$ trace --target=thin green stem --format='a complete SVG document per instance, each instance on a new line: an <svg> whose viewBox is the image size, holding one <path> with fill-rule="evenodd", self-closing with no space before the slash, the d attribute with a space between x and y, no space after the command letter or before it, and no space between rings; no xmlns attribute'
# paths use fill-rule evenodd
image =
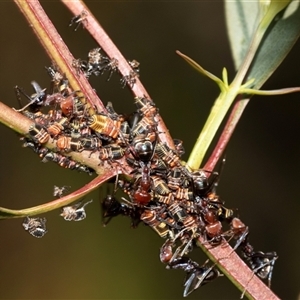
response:
<svg viewBox="0 0 300 300"><path fill-rule="evenodd" d="M247 92L250 94L259 93L258 91L252 90L247 88L250 84L254 84L255 80L253 79L247 82L243 86L243 83L246 79L247 74L263 38L264 35L271 21L280 10L273 10L274 5L273 4L271 12L266 14L267 18L263 18L256 31L252 39L246 56L234 79L230 85L227 84L227 73L223 72L223 84L218 83L215 79L212 79L218 84L221 89L221 92L219 96L216 100L209 116L195 144L187 163L188 167L193 170L198 169L201 165L208 148L212 141L220 125L238 94ZM191 63L191 58L189 62L199 71L204 74L201 67L198 68L199 65ZM280 6L282 10L284 8Z"/></svg>

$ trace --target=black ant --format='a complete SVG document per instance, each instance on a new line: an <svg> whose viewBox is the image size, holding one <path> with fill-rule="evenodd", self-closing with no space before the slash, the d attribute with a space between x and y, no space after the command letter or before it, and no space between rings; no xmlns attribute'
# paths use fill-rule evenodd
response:
<svg viewBox="0 0 300 300"><path fill-rule="evenodd" d="M111 220L113 218L119 215L127 216L131 218L131 227L136 228L140 222L140 217L141 213L138 208L122 197L124 201L122 202L118 201L116 197L114 196L115 192L116 194L117 184L121 184L120 182L124 183L122 182L124 181L119 181L118 176L117 176L115 180L115 185L113 194L107 194L105 198L103 199L101 203L102 209L102 213L103 225L106 226Z"/></svg>
<svg viewBox="0 0 300 300"><path fill-rule="evenodd" d="M186 256L178 256L179 251L176 251L174 255L173 254L172 249L174 242L169 240L167 240L161 248L160 255L160 259L163 263L167 263L167 269L181 269L187 273L184 282L184 291L183 296L186 297L195 290L200 287L223 275L213 265L209 267L207 266L208 260L201 266L190 258Z"/></svg>

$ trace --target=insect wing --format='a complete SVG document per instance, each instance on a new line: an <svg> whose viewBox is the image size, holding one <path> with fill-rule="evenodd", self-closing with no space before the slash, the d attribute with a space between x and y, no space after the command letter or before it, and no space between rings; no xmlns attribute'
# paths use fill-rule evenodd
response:
<svg viewBox="0 0 300 300"><path fill-rule="evenodd" d="M218 270L213 268L213 266L208 268L207 267L203 267L197 268L197 270L193 272L191 272L189 277L187 279L184 284L185 287L183 296L185 297L201 286L205 285L206 284L220 276L220 274Z"/></svg>

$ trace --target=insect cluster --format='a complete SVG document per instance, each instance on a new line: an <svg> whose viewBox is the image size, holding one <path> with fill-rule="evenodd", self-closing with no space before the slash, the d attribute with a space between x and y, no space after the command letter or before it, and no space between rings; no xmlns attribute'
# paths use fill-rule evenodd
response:
<svg viewBox="0 0 300 300"><path fill-rule="evenodd" d="M255 251L249 241L249 229L236 214L236 210L227 208L215 191L219 175L201 169L192 171L187 168L181 160L184 149L180 140L174 140L174 149L161 141L157 125L158 109L152 100L145 97L135 97L136 110L132 115L126 116L116 113L110 101L106 107L106 111L97 111L79 97L78 93L69 87L67 78L53 66L46 68L51 78L52 86L50 94L35 81L31 83L36 93L29 95L22 89L16 86L16 91L19 101L22 94L29 102L18 111L34 121L34 125L30 127L27 137L23 138L25 147L29 147L40 156L43 162L53 161L63 167L93 174L93 170L73 160L68 156L69 152L89 151L90 155L98 154L99 164L106 163L114 167L125 162L132 168L131 178L121 176L116 178L115 188L123 191L125 196L118 200L114 194L107 195L102 202L104 225L108 224L113 217L123 215L130 218L132 227L136 227L142 222L153 229L159 236L165 239L160 251L160 260L169 269L181 269L186 273L183 296L188 295L199 287L222 275L214 265L209 266L207 262L200 266L188 256L200 236L213 247L227 241L234 241L233 250L239 250L242 256L256 275L267 280L270 286L274 264L278 256L275 252L267 252ZM92 75L98 76L108 71L110 77L118 68L117 59L110 59L101 53L100 47L89 51L88 60L75 60L73 65L77 72L83 72L88 79ZM28 218L24 220L23 227L36 237L41 237L46 233L45 218ZM83 205L79 203L62 209L61 216L66 220L80 221L86 217L84 208L90 201ZM139 63L133 61L129 63L133 68L133 72L121 80L122 84L134 85ZM50 150L44 146L51 138L56 144L56 149ZM56 187L55 195L60 197L66 190ZM77 18L72 21L77 24Z"/></svg>
<svg viewBox="0 0 300 300"><path fill-rule="evenodd" d="M86 60L78 59L73 61L73 65L77 70L77 72L82 72L88 79L92 75L97 76L101 75L108 71L109 73L107 81L109 81L114 72L118 71L118 60L114 58L111 59L101 53L101 48L96 48L91 50L88 54L88 59ZM128 59L128 63L132 69L128 75L123 76L120 80L121 84L123 88L128 84L132 87L136 81L136 77L139 77L139 62L135 60L129 61Z"/></svg>

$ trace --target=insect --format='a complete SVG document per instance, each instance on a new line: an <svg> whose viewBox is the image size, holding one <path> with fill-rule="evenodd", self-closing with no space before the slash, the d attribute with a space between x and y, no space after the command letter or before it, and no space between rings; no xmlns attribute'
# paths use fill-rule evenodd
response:
<svg viewBox="0 0 300 300"><path fill-rule="evenodd" d="M195 195L196 196L204 197L208 195L210 192L214 191L216 187L218 182L218 178L219 174L216 172L214 172L208 177L205 170L200 169L191 173L187 170L185 169L181 169L186 172L187 178L188 176L192 183L192 188Z"/></svg>
<svg viewBox="0 0 300 300"><path fill-rule="evenodd" d="M271 281L275 262L278 258L278 256L276 252L269 252L265 253L261 251L255 252L245 252L245 248L244 250L245 257L248 262L249 262L250 266L254 273L255 274L262 279L267 279L268 285L268 287L271 287Z"/></svg>
<svg viewBox="0 0 300 300"><path fill-rule="evenodd" d="M132 126L131 135L134 137L138 137L141 135L143 135L149 138L152 142L156 140L157 138L157 124L154 119L155 118L146 117L146 116L139 120L135 114Z"/></svg>
<svg viewBox="0 0 300 300"><path fill-rule="evenodd" d="M58 70L57 66L53 66L51 67L45 67L45 68L47 71L52 80L51 81L51 93L59 93L65 96L70 93L71 90L69 86L69 82L65 74L61 74Z"/></svg>
<svg viewBox="0 0 300 300"><path fill-rule="evenodd" d="M152 181L152 190L153 190L155 194L160 194L158 195L166 196L170 194L171 192L166 182L159 176L156 175L151 177Z"/></svg>
<svg viewBox="0 0 300 300"><path fill-rule="evenodd" d="M46 218L31 218L27 216L24 220L22 224L25 230L27 231L33 236L37 238L41 238L47 233L46 224Z"/></svg>
<svg viewBox="0 0 300 300"><path fill-rule="evenodd" d="M76 24L75 29L74 27L74 31L78 31L77 30L81 25L83 29L84 27L85 29L85 27L84 23L88 21L86 19L88 15L86 11L83 10L79 15L74 16L71 20L69 24L69 26L72 26Z"/></svg>
<svg viewBox="0 0 300 300"><path fill-rule="evenodd" d="M120 202L112 195L107 195L103 200L101 204L102 208L103 225L105 226L110 222L112 218L117 216L120 215L127 216L131 218L131 227L133 228L137 227L141 220L140 219L140 212L137 207L133 206L135 205L130 205L127 201L125 202Z"/></svg>
<svg viewBox="0 0 300 300"><path fill-rule="evenodd" d="M71 206L68 206L62 207L62 211L60 215L61 216L67 221L80 221L86 218L85 206L93 201L94 200L90 200L82 205L82 202L79 202Z"/></svg>
<svg viewBox="0 0 300 300"><path fill-rule="evenodd" d="M203 213L203 217L206 223L207 223L205 227L205 232L207 239L210 244L220 244L222 240L222 234L221 236L222 230L222 225L220 221L219 221L215 212L209 209L205 209Z"/></svg>
<svg viewBox="0 0 300 300"><path fill-rule="evenodd" d="M141 220L146 224L150 226L160 237L165 238L168 236L173 235L173 233L170 228L171 227L176 227L176 225L171 218L167 218L167 215L162 213L158 210L150 209L145 209L141 215Z"/></svg>
<svg viewBox="0 0 300 300"><path fill-rule="evenodd" d="M76 119L71 122L73 123L70 123L71 132L70 133L71 138L73 138L80 139L78 138L82 137L82 131L83 127L81 122L78 120ZM88 133L87 135L89 135Z"/></svg>
<svg viewBox="0 0 300 300"><path fill-rule="evenodd" d="M123 89L126 85L126 83L132 88L136 82L136 78L139 77L139 67L140 63L138 61L134 60L130 61L131 60L127 60L128 63L132 69L133 70L130 70L129 74L124 76L120 79L120 83L121 83Z"/></svg>
<svg viewBox="0 0 300 300"><path fill-rule="evenodd" d="M111 145L102 147L99 150L99 158L101 161L106 160L116 160L121 159L124 155L125 151L122 147L112 144Z"/></svg>
<svg viewBox="0 0 300 300"><path fill-rule="evenodd" d="M130 61L130 60L127 61L131 68L137 73L139 73L140 70L139 69L140 63L134 59Z"/></svg>
<svg viewBox="0 0 300 300"><path fill-rule="evenodd" d="M93 175L94 171L93 169L88 167L89 166L84 165L72 160L69 160L67 166L65 167L72 170L76 170L80 172L84 172L89 174L90 176Z"/></svg>
<svg viewBox="0 0 300 300"><path fill-rule="evenodd" d="M136 188L132 193L132 198L135 203L142 206L146 205L151 201L152 197L150 190L152 182L150 175L150 171L149 164L145 164L141 161L142 171L142 176L137 180L136 185L135 183Z"/></svg>
<svg viewBox="0 0 300 300"><path fill-rule="evenodd" d="M144 163L144 164L150 162L154 154L154 152L156 144L156 139L154 144L149 137L143 134L140 134L134 138L132 142L132 146L129 149L137 161L140 161Z"/></svg>
<svg viewBox="0 0 300 300"><path fill-rule="evenodd" d="M34 141L34 142L42 144L47 143L50 138L50 136L48 132L40 125L36 124L34 124L29 127L29 132L28 132L30 136L31 136Z"/></svg>
<svg viewBox="0 0 300 300"><path fill-rule="evenodd" d="M155 154L161 159L170 167L172 168L180 165L180 159L176 152L169 148L166 144L158 143L157 143L155 151Z"/></svg>
<svg viewBox="0 0 300 300"><path fill-rule="evenodd" d="M70 188L70 186L65 186L59 187L54 185L54 189L53 196L55 197L59 197L59 198L63 196L66 192L69 192Z"/></svg>
<svg viewBox="0 0 300 300"><path fill-rule="evenodd" d="M118 60L114 58L110 58L100 52L102 48L96 48L91 50L90 50L88 54L88 61L80 59L77 59L73 61L73 66L77 71L78 73L81 72L88 78L92 75L97 76L101 75L106 71L110 71L107 81L109 81L112 75L118 68Z"/></svg>
<svg viewBox="0 0 300 300"><path fill-rule="evenodd" d="M172 249L174 245L174 241L168 240L161 246L160 255L160 261L167 264L167 269L181 269L187 273L184 282L184 291L183 296L186 297L195 290L200 287L212 281L222 275L213 265L210 267L207 266L208 260L201 266L190 258L186 256L182 256L178 255L179 251L176 251L174 255Z"/></svg>
<svg viewBox="0 0 300 300"><path fill-rule="evenodd" d="M114 120L107 116L98 114L96 116L96 114L91 116L88 120L88 126L96 132L96 134L105 135L115 139L118 135L120 131L121 122L117 120Z"/></svg>
<svg viewBox="0 0 300 300"><path fill-rule="evenodd" d="M156 107L154 102L150 99L139 97L135 97L135 104L137 105L138 111L142 116L151 117L157 116L158 110Z"/></svg>
<svg viewBox="0 0 300 300"><path fill-rule="evenodd" d="M47 130L50 135L50 136L55 137L62 133L64 129L68 126L69 123L67 118L61 118L61 119L56 122L55 122L48 127Z"/></svg>
<svg viewBox="0 0 300 300"><path fill-rule="evenodd" d="M181 168L175 167L177 168L172 169L169 173L167 179L167 183L169 188L173 190L177 190L183 187L184 181L183 172L182 174Z"/></svg>
<svg viewBox="0 0 300 300"><path fill-rule="evenodd" d="M102 143L100 139L96 137L85 137L80 139L80 143L83 149L86 150L91 150L90 157L94 151L95 152L101 148Z"/></svg>
<svg viewBox="0 0 300 300"><path fill-rule="evenodd" d="M80 172L85 172L91 175L93 174L94 170L85 165L79 163L66 156L62 155L63 154L53 152L47 149L48 148L41 147L37 144L33 142L29 141L28 143L28 141L23 144L24 147L28 147L32 149L34 152L38 153L43 163L45 163L51 161L56 163L62 167L67 168L72 170L76 170Z"/></svg>
<svg viewBox="0 0 300 300"><path fill-rule="evenodd" d="M139 74L132 70L130 70L129 74L124 76L120 79L120 82L123 89L126 85L127 84L132 88L136 82L136 78L139 77Z"/></svg>
<svg viewBox="0 0 300 300"><path fill-rule="evenodd" d="M173 139L174 144L175 148L176 151L178 156L181 157L185 152L185 150L183 146L183 142L181 140L177 139Z"/></svg>
<svg viewBox="0 0 300 300"><path fill-rule="evenodd" d="M32 120L37 124L43 126L47 126L49 124L49 120L51 119L49 115L47 114L43 114L42 112L38 111L34 113L26 110L22 112L23 115Z"/></svg>
<svg viewBox="0 0 300 300"><path fill-rule="evenodd" d="M65 152L77 151L79 152L84 150L84 149L80 140L81 139L77 139L64 136L60 136L62 137L59 137L56 144L58 149Z"/></svg>
<svg viewBox="0 0 300 300"><path fill-rule="evenodd" d="M110 71L109 77L108 77L107 81L109 81L113 73L117 70L118 64L118 60L113 58L111 59L106 56L101 54L101 48L96 48L91 50L88 54L88 69L90 70L86 70L87 75L85 76L89 77L92 74L96 76L102 75L106 70Z"/></svg>
<svg viewBox="0 0 300 300"><path fill-rule="evenodd" d="M168 211L171 216L177 221L175 222L182 222L187 216L186 212L185 211L179 204L181 202L175 201L177 202L173 202L168 208Z"/></svg>
<svg viewBox="0 0 300 300"><path fill-rule="evenodd" d="M200 287L210 282L223 275L223 274L220 273L218 269L214 268L214 265L210 266L211 267L206 266L207 262L203 263L205 264L201 266L193 265L196 263L192 264L192 265L188 263L189 264L188 266L191 270L187 272L187 274L184 285L184 291L183 296L186 297L195 290ZM178 265L178 261L176 265L177 267Z"/></svg>
<svg viewBox="0 0 300 300"><path fill-rule="evenodd" d="M261 251L255 252L253 246L248 242L249 236L249 232L248 227L244 226L244 230L240 229L240 236L238 240L237 244L234 248L240 247L242 254L245 259L249 264L254 274L255 274L262 279L267 279L268 285L270 288L271 282L275 261L279 258L276 252L269 252L265 253ZM243 223L238 219L236 222L236 227L241 228Z"/></svg>
<svg viewBox="0 0 300 300"><path fill-rule="evenodd" d="M26 98L27 98L29 102L23 107L20 109L15 111L22 112L29 107L31 107L32 111L36 111L40 109L40 108L44 103L45 100L47 96L46 92L45 94L46 88L42 89L39 84L35 81L32 81L31 84L33 87L35 91L35 93L30 96L25 93L23 89L17 86L15 88L16 95L19 102L21 105L21 94Z"/></svg>

